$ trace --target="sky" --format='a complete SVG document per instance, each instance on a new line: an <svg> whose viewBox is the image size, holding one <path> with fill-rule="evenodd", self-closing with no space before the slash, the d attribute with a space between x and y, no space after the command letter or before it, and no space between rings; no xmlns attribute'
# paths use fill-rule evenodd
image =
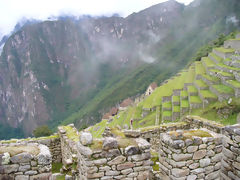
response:
<svg viewBox="0 0 240 180"><path fill-rule="evenodd" d="M32 19L45 20L49 17L62 15L62 14L79 16L82 15L104 15L109 16L113 14L117 13L124 17L134 12L137 12L144 9L156 4L166 1L167 0L0 0L0 37L9 33L12 31L17 22L23 18ZM185 5L189 4L192 0L177 0L177 1L185 4Z"/></svg>

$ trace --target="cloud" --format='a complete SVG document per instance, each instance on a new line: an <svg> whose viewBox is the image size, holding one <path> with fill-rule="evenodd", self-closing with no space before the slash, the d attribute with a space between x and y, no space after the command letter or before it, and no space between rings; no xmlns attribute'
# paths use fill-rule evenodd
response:
<svg viewBox="0 0 240 180"><path fill-rule="evenodd" d="M118 12L122 16L126 16L134 12L137 12L150 6L159 3L166 1L167 0L104 0L86 0L88 1L82 0L20 0L0 0L0 34L8 34L13 28L18 21L24 17L31 19L36 19L45 20L51 16L58 16L62 14L69 14L77 16L86 14L89 15L104 15L108 16ZM193 0L177 0L180 2L187 4Z"/></svg>

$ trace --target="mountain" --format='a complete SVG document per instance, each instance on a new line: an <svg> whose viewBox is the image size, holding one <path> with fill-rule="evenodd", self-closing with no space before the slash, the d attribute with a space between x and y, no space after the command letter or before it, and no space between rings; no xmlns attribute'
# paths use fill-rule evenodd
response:
<svg viewBox="0 0 240 180"><path fill-rule="evenodd" d="M92 17L86 16L77 20L72 18L64 18L54 21L48 21L25 25L19 30L8 38L4 46L0 59L0 108L1 138L8 138L12 136L31 135L33 129L47 123L52 129L59 124L75 123L78 127L96 123L101 119L102 114L112 106L124 99L142 93L148 85L153 81L160 83L172 74L189 63L199 47L215 38L221 33L227 33L239 27L239 21L231 21L232 17L239 19L239 4L237 0L231 0L227 2L223 0L205 0L195 2L187 6L172 0L156 5L124 18L116 16L110 17ZM5 132L11 132L8 137Z"/></svg>

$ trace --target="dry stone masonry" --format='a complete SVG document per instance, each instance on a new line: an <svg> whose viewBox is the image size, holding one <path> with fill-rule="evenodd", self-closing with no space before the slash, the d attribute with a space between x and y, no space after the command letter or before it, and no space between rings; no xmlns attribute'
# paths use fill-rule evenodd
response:
<svg viewBox="0 0 240 180"><path fill-rule="evenodd" d="M0 157L0 179L13 180L13 179L20 180L26 180L45 179L49 179L51 176L51 171L52 157L48 147L44 145L35 143L23 144L17 143L19 144L14 144L4 145L0 147L1 152L5 151L5 153L1 154Z"/></svg>

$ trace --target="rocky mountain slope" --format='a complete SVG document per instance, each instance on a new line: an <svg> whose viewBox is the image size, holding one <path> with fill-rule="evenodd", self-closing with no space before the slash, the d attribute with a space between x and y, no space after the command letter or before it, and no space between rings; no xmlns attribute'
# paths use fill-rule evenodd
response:
<svg viewBox="0 0 240 180"><path fill-rule="evenodd" d="M172 73L186 65L194 54L195 50L203 44L214 38L220 33L231 31L238 27L239 23L234 23L229 20L233 16L239 18L238 5L237 0L232 0L228 2L221 0L198 1L186 7L172 0L165 3L159 4L125 18L119 17L85 17L78 19L67 18L63 20L42 22L25 26L11 36L4 45L0 60L0 119L3 129L17 128L17 134L23 134L18 131L24 131L25 136L31 134L33 129L40 125L48 123L52 128L61 123L75 122L80 127L86 124L91 124L98 121L105 110L126 97L135 95L142 92L151 81L161 82ZM2 137L6 136L3 130Z"/></svg>

